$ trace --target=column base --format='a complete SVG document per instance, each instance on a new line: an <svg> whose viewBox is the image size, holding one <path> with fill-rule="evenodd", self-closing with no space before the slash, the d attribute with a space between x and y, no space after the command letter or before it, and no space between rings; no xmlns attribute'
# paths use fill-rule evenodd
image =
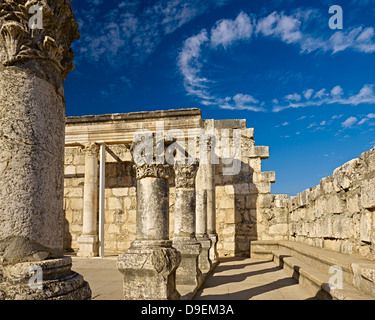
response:
<svg viewBox="0 0 375 320"><path fill-rule="evenodd" d="M219 236L215 233L208 235L211 241L211 247L209 251L210 259L214 265L217 261L218 261L219 257L217 249L218 237Z"/></svg>
<svg viewBox="0 0 375 320"><path fill-rule="evenodd" d="M178 239L173 239L173 247L177 249L181 255L181 262L179 266L176 271L176 285L192 285L198 287L200 287L203 282L202 272L199 268L199 256L202 249L201 244L197 240L189 239L186 241Z"/></svg>
<svg viewBox="0 0 375 320"><path fill-rule="evenodd" d="M211 240L206 236L197 236L197 240L201 243L202 249L202 250L199 256L199 268L202 272L203 273L207 273L211 270L212 266L212 261L211 263L209 252L211 245Z"/></svg>
<svg viewBox="0 0 375 320"><path fill-rule="evenodd" d="M181 296L176 289L176 270L181 261L181 255L176 249L171 247L171 241L135 241L129 249L123 254L118 257L117 263L117 267L124 276L123 288L125 300L180 300Z"/></svg>
<svg viewBox="0 0 375 320"><path fill-rule="evenodd" d="M88 284L81 275L71 270L72 265L72 261L70 257L62 257L62 258L40 261L19 263L11 265L0 265L0 300L87 300L91 299L91 290Z"/></svg>
<svg viewBox="0 0 375 320"><path fill-rule="evenodd" d="M91 257L99 256L99 243L98 236L96 235L83 235L77 238L77 240L79 245L79 249L76 256L80 257L93 258Z"/></svg>

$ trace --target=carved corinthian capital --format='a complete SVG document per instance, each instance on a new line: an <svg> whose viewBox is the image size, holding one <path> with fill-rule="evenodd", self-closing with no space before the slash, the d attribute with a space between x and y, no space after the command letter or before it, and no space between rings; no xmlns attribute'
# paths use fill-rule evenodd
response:
<svg viewBox="0 0 375 320"><path fill-rule="evenodd" d="M136 179L140 180L141 179L148 177L159 178L168 179L170 176L170 169L171 171L170 165L153 163L151 164L144 163L146 164L139 165L135 164L134 167L136 174Z"/></svg>
<svg viewBox="0 0 375 320"><path fill-rule="evenodd" d="M70 71L74 69L73 60L74 56L70 45L75 39L79 39L78 24L75 22L70 0L4 0L0 2L0 62L5 66L20 66L32 68L27 62L33 60L38 60L51 61L61 73L62 80L64 80ZM28 12L33 5L37 5L43 8L43 29L30 29L29 22L33 14Z"/></svg>
<svg viewBox="0 0 375 320"><path fill-rule="evenodd" d="M194 188L195 184L195 180L197 172L199 166L197 163L193 164L187 164L177 163L174 165L175 175L175 187L178 188Z"/></svg>
<svg viewBox="0 0 375 320"><path fill-rule="evenodd" d="M89 156L93 156L98 157L99 155L100 146L98 144L94 143L86 143L84 146L84 150L85 154Z"/></svg>

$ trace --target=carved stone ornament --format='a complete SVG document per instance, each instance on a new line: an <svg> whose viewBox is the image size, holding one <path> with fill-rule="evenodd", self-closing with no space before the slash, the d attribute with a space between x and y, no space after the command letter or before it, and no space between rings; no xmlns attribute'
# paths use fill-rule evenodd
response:
<svg viewBox="0 0 375 320"><path fill-rule="evenodd" d="M94 143L86 143L84 147L85 154L89 156L93 156L98 157L99 155L100 146L98 144Z"/></svg>
<svg viewBox="0 0 375 320"><path fill-rule="evenodd" d="M74 57L73 52L70 46L75 39L79 39L78 24L75 22L70 0L4 0L0 2L0 62L5 66L10 66L27 61L32 60L39 59L52 61L58 68L61 72L63 80L65 79L69 72L74 69L73 61ZM36 5L43 7L43 29L33 29L29 27L29 22L33 14L29 13L30 7Z"/></svg>
<svg viewBox="0 0 375 320"><path fill-rule="evenodd" d="M175 174L175 187L178 188L194 188L195 184L195 180L197 172L199 166L197 163L191 164L176 163L174 166Z"/></svg>
<svg viewBox="0 0 375 320"><path fill-rule="evenodd" d="M153 163L151 164L144 163L146 164L139 165L135 164L134 167L136 174L136 179L140 180L141 179L148 177L160 178L167 179L171 176L170 172L171 168L170 165Z"/></svg>

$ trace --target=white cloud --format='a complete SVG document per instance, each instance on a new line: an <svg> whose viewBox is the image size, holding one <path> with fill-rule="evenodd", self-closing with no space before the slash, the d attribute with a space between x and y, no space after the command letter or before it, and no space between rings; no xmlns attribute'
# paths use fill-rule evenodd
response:
<svg viewBox="0 0 375 320"><path fill-rule="evenodd" d="M184 84L185 88L189 94L196 95L203 99L208 98L208 94L204 92L205 84L208 80L204 78L200 77L200 70L201 66L199 60L201 49L202 44L209 41L207 31L203 29L200 33L187 39L179 55L178 61L178 65L182 74L184 77Z"/></svg>
<svg viewBox="0 0 375 320"><path fill-rule="evenodd" d="M201 75L203 46L205 51L222 46L226 48L240 41L249 41L253 36L278 38L285 43L299 45L302 53L309 53L316 50L335 53L348 49L369 53L375 51L374 28L352 27L345 32L337 31L329 38L324 39L324 34L314 35L306 32L311 16L318 15L315 11L298 9L288 16L283 12L275 12L257 20L242 12L234 19L225 19L217 21L209 32L205 31L186 40L179 56L178 63L181 73L184 77L184 82L187 92L198 97L203 105L217 105L223 108L237 110L265 111L263 107L264 102L244 101L253 97L248 94L235 94L231 97L223 98L213 94L209 85L214 82ZM276 98L272 100L274 113L289 108L297 108L327 104L343 104L348 105L375 104L375 96L372 84L363 86L358 94L345 97L343 88L338 85L329 90L323 88L319 91L309 88L300 93L292 93L284 96L284 105ZM181 0L172 0L176 3Z"/></svg>
<svg viewBox="0 0 375 320"><path fill-rule="evenodd" d="M215 26L211 31L211 44L215 47L222 45L224 48L236 41L241 40L247 40L251 38L253 30L253 26L250 18L246 13L241 12L235 20L229 20L227 19L218 21Z"/></svg>
<svg viewBox="0 0 375 320"><path fill-rule="evenodd" d="M253 97L249 95L240 94L236 94L233 98L229 97L225 97L224 101L221 99L217 99L217 102L222 109L237 110L247 110L256 112L260 112L265 111L263 107L261 107L260 102ZM230 104L233 100L234 104Z"/></svg>
<svg viewBox="0 0 375 320"><path fill-rule="evenodd" d="M299 94L295 93L294 94L290 94L286 96L285 97L286 100L294 101L298 101L297 102L301 100L301 96Z"/></svg>
<svg viewBox="0 0 375 320"><path fill-rule="evenodd" d="M297 102L289 101L289 105L275 105L273 108L273 112L278 112L286 109L293 108L300 108L314 106L320 106L324 104L339 104L356 106L360 104L375 104L375 94L373 89L374 85L365 84L361 89L359 93L347 97L343 97L344 90L339 86L335 86L331 91L331 96L327 94L327 90L328 89L324 88L315 93L312 99L306 99L302 101ZM332 119L340 118L342 115L338 116L333 116Z"/></svg>
<svg viewBox="0 0 375 320"><path fill-rule="evenodd" d="M344 121L341 125L343 126L341 127L347 128L351 127L358 122L358 119L355 117L350 117Z"/></svg>
<svg viewBox="0 0 375 320"><path fill-rule="evenodd" d="M283 42L290 43L294 43L298 42L301 38L302 34L299 30L301 23L299 20L291 16L287 16L283 13L279 14L275 11L268 16L259 20L256 29L257 34L265 36L270 36L277 37L281 38Z"/></svg>
<svg viewBox="0 0 375 320"><path fill-rule="evenodd" d="M307 89L309 90L305 90L303 93L303 97L304 96L306 100L309 100L312 96L314 92L314 90L312 89Z"/></svg>
<svg viewBox="0 0 375 320"><path fill-rule="evenodd" d="M331 91L331 96L335 97L339 97L343 95L343 89L339 86L335 86Z"/></svg>
<svg viewBox="0 0 375 320"><path fill-rule="evenodd" d="M105 12L105 8L97 9L97 5L104 3L104 0L89 0L93 7L88 10L76 10L76 17L80 24L80 30L83 36L76 45L80 47L81 54L75 60L84 59L88 61L105 63L112 66L141 64L154 52L165 36L172 33L198 16L227 3L232 0L217 1L213 0L160 0L149 2L138 0L131 0L119 1L117 6Z"/></svg>

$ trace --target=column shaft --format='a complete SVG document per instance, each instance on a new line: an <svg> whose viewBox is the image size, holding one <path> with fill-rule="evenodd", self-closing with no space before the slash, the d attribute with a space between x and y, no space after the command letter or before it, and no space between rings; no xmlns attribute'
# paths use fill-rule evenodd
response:
<svg viewBox="0 0 375 320"><path fill-rule="evenodd" d="M124 254L120 255L117 262L117 266L119 270L124 276L123 288L125 300L172 300L180 299L180 295L176 289L176 270L181 260L181 255L176 249L172 247L172 241L169 240L169 185L168 180L170 167L164 164L156 163L154 155L152 158L154 162L139 164L136 160L134 167L136 171L137 185L137 206L136 237L131 246ZM132 149L137 151L137 144L135 141ZM138 158L133 151L133 160Z"/></svg>
<svg viewBox="0 0 375 320"><path fill-rule="evenodd" d="M91 295L90 288L80 275L71 271L71 259L63 256L63 208L65 105L63 82L73 67L73 53L70 46L73 41L79 38L78 25L75 21L70 1L62 0L49 0L37 2L43 9L43 29L35 30L28 26L30 7L35 4L34 0L1 1L0 23L0 177L0 299L88 299ZM33 270L44 277L40 287L33 287L29 282Z"/></svg>
<svg viewBox="0 0 375 320"><path fill-rule="evenodd" d="M98 158L99 146L95 143L88 143L85 147L85 171L84 190L83 223L82 235L77 239L79 244L79 250L77 254L78 256L87 257L91 257L98 256L99 252L99 245L97 221L98 207Z"/></svg>
<svg viewBox="0 0 375 320"><path fill-rule="evenodd" d="M202 273L199 267L199 255L201 251L201 245L197 240L195 236L196 218L196 200L195 179L198 166L195 164L187 165L175 163L175 168L175 221L173 245L181 254L181 263L176 272L176 283L183 285L192 285L196 287L200 286L202 283Z"/></svg>

